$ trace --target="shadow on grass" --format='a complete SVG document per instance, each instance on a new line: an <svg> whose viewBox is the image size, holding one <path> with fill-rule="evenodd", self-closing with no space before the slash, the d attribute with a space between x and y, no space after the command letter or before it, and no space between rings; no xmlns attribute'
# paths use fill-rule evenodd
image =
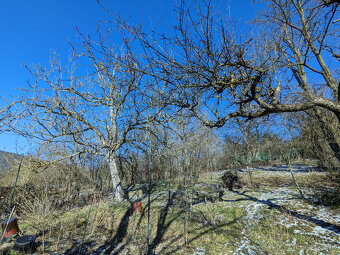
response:
<svg viewBox="0 0 340 255"><path fill-rule="evenodd" d="M167 204L166 205L161 211L159 217L157 226L157 230L156 235L149 247L148 251L148 255L151 254L153 254L155 248L160 244L163 237L166 231L175 219L177 219L183 212L178 213L178 214L169 221L166 224L166 220L168 213L170 205L171 206L176 195L176 193L173 193L168 200Z"/></svg>
<svg viewBox="0 0 340 255"><path fill-rule="evenodd" d="M265 204L269 206L269 209L274 209L278 210L283 213L286 213L296 218L302 219L315 224L323 228L334 232L335 233L340 234L340 226L321 220L315 218L307 215L296 212L297 211L290 210L283 206L276 204L272 202L274 199L262 200L258 199L243 192L236 191L232 191L236 194L241 195L246 197L248 199L241 199L233 200L232 202L242 201L246 200L250 200L259 203ZM229 200L225 200L223 201L227 201Z"/></svg>
<svg viewBox="0 0 340 255"><path fill-rule="evenodd" d="M105 243L95 250L91 250L92 247L96 245L96 241L91 241L83 242L77 241L73 244L71 248L67 249L63 254L64 255L86 255L90 254L94 255L99 254L119 254L119 253L126 245L127 244L123 244L118 250L113 253L112 252L123 240L127 233L127 230L131 213L131 208L129 207L126 211L120 222L119 226L116 233L114 237L106 241Z"/></svg>
<svg viewBox="0 0 340 255"><path fill-rule="evenodd" d="M166 205L161 211L159 216L156 235L151 244L148 250L149 251L147 255L152 255L157 247L162 241L164 235L172 223L180 216L186 212L184 208L180 211L172 218L168 221L166 221L168 216L168 212L177 194L175 191L171 196ZM191 238L187 241L187 245L189 245L194 241L203 236L213 231L221 231L228 236L228 231L221 230L223 227L237 223L241 217L235 217L235 219L229 222L218 224L211 224L207 229ZM171 239L169 243L161 249L162 250L157 253L162 254L172 254L184 248L184 245L179 245L175 247L169 251L166 250L173 247L176 241L177 241L185 235L184 233L180 235L177 235ZM194 235L198 230L191 230L193 231L188 231L188 235ZM194 205L202 202L205 200L198 200L192 204Z"/></svg>
<svg viewBox="0 0 340 255"><path fill-rule="evenodd" d="M97 251L98 252L100 253L104 251L103 255L104 254L111 254L111 253L123 240L127 233L127 229L129 224L130 217L132 213L132 209L129 207L126 211L120 222L119 226L116 233L114 237L110 239L103 245L98 248Z"/></svg>
<svg viewBox="0 0 340 255"><path fill-rule="evenodd" d="M132 202L131 205L126 211L123 217L122 217L116 233L113 238L108 239L106 242L94 251L90 253L94 255L97 254L103 254L107 255L109 254L114 255L120 254L129 243L132 240L126 240L122 245L122 243L124 239L127 235L128 225L129 227L130 218L133 212L132 211ZM135 231L137 231L140 227L142 220L145 216L146 211L148 207L146 206L145 206L142 211L139 218ZM150 203L151 204L160 197L156 196Z"/></svg>
<svg viewBox="0 0 340 255"><path fill-rule="evenodd" d="M201 237L213 231L222 231L224 234L229 235L229 231L220 230L226 226L235 224L243 217L238 217L233 220L228 222L212 225L207 229L191 238L188 240L187 245L189 245L196 240ZM163 248L162 249L159 253L160 254L164 254L169 255L174 253L184 248L186 246L184 245L179 245L171 250L167 252L166 251L169 247L173 246L175 242L179 240L180 238L184 237L184 233L173 238L169 244ZM198 231L197 230L193 230L188 232L188 236L190 234L194 234Z"/></svg>

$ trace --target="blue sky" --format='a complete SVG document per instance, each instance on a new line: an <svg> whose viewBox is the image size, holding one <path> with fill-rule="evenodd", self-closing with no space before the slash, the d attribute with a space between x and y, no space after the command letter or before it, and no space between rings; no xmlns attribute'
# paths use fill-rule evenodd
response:
<svg viewBox="0 0 340 255"><path fill-rule="evenodd" d="M2 0L0 8L0 33L1 37L0 44L0 97L9 98L18 94L17 88L25 87L30 76L23 64L48 64L51 51L56 51L63 59L67 59L69 48L68 41L77 42L76 26L83 34L95 34L99 20L110 20L110 17L95 0ZM175 25L176 17L173 11L178 0L131 0L127 1L111 0L102 0L103 4L111 11L119 12L122 17L129 18L132 23L141 20L145 26L160 20L165 27ZM231 17L241 25L255 15L256 10L251 0L231 0L219 1L215 3L225 7L229 4ZM0 135L0 150L23 153L27 148L18 137L7 135Z"/></svg>

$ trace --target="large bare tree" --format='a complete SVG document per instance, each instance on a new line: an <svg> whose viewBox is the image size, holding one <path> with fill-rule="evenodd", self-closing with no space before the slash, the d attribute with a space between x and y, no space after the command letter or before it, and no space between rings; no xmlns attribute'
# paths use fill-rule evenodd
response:
<svg viewBox="0 0 340 255"><path fill-rule="evenodd" d="M340 120L340 105L338 100L339 84L337 74L339 51L336 37L337 13L338 3L325 4L321 1L307 0L269 0L263 2L265 7L257 20L254 34L248 34L243 37L233 30L231 24L219 16L210 1L195 1L194 6L187 6L183 0L178 12L178 23L169 35L146 34L123 23L123 27L137 36L144 47L146 58L153 67L152 74L167 83L168 94L173 104L190 109L194 115L210 126L221 126L232 117L239 116L251 118L267 115L273 113L301 111L319 106L333 112Z"/></svg>
<svg viewBox="0 0 340 255"><path fill-rule="evenodd" d="M167 88L159 91L173 105L187 109L209 127L222 127L230 118L239 117L251 119L277 113L305 111L310 109L317 112L322 108L332 113L337 122L340 122L339 82L338 71L339 55L338 34L336 27L339 23L338 11L339 1L297 0L266 0L261 2L263 8L253 24L253 32L242 35L221 13L209 0L201 0L189 4L183 0L177 9L178 23L169 33L146 33L139 27L134 27L117 18L122 30L127 31L138 39L144 50L145 61L149 64L148 74L164 82ZM340 147L333 141L328 141L340 161Z"/></svg>
<svg viewBox="0 0 340 255"><path fill-rule="evenodd" d="M139 138L136 134L159 116L160 110L157 106L150 90L151 80L145 78L141 68L126 48L118 48L106 41L108 35L99 34L98 40L94 41L89 37L80 35L80 43L72 48L72 52L67 65L63 65L56 54L52 55L49 67L37 66L28 68L34 78L23 91L19 99L2 111L4 118L11 124L9 129L44 144L63 143L68 143L70 150L69 155L94 154L103 156L107 160L111 174L116 200L121 201L123 197L122 186L116 160L118 150L125 144L132 142Z"/></svg>

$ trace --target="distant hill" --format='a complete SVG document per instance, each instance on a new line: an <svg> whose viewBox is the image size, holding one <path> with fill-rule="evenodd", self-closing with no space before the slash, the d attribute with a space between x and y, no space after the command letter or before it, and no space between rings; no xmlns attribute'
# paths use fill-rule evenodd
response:
<svg viewBox="0 0 340 255"><path fill-rule="evenodd" d="M23 156L21 155L9 152L1 151L0 149L0 171L5 171L10 170L13 166L17 166Z"/></svg>

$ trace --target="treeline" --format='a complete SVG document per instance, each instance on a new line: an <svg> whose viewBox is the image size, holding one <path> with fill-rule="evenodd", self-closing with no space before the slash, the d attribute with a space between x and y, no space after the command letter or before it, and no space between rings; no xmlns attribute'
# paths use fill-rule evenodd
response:
<svg viewBox="0 0 340 255"><path fill-rule="evenodd" d="M309 112L297 114L287 114L270 118L251 120L237 118L225 129L213 129L205 126L194 118L180 117L177 121L167 125L150 126L148 130L142 130L138 136L139 140L134 143L128 143L117 152L117 165L120 178L124 187L135 184L144 184L148 182L148 172L150 167L152 181L171 182L181 183L184 177L194 181L198 179L200 175L208 172L257 166L264 166L282 164L287 164L287 159L307 164L317 164L321 170L333 172L339 170L339 164L336 156L333 152L331 139L323 129L319 119ZM37 179L41 175L49 183L68 190L81 189L81 185L97 183L99 189L109 191L113 188L108 164L104 156L87 153L69 157L69 149L65 147L46 145L31 153L30 159L26 158L24 164L31 172L29 179ZM333 122L331 116L324 114L322 119L327 125L334 128L331 132L337 132L337 128ZM59 161L60 157L65 159Z"/></svg>
<svg viewBox="0 0 340 255"><path fill-rule="evenodd" d="M148 182L148 170L150 164L151 172L152 181L181 181L185 174L187 179L197 180L200 174L228 169L237 169L246 167L265 166L281 164L287 164L287 160L304 164L318 165L321 170L334 172L340 168L336 156L332 152L330 140L326 136L318 122L317 118L308 112L300 114L291 114L270 119L247 120L237 119L227 129L212 129L204 126L194 119L188 119L170 128L156 128L150 133L145 133L145 140L142 147L125 148L119 152L118 163L120 176L125 185L129 185ZM98 163L91 168L93 179L98 171ZM107 173L107 166L103 158L101 165L105 170L99 170ZM330 122L329 116L325 115L322 120ZM108 180L102 173L101 180Z"/></svg>

